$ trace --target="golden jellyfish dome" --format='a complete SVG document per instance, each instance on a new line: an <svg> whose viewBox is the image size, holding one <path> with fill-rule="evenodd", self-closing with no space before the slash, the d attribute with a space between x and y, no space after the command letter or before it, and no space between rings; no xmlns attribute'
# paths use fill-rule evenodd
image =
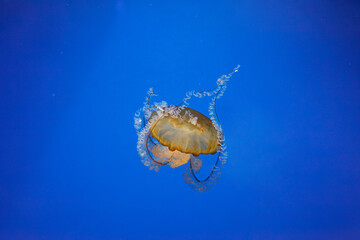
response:
<svg viewBox="0 0 360 240"><path fill-rule="evenodd" d="M150 132L151 136L157 140L161 144L168 147L172 151L177 150L184 153L192 154L196 157L202 154L215 154L218 150L218 140L217 131L210 119L201 113L193 109L185 107L180 110L177 115L172 113L177 110L175 106L164 110L169 113L156 120L158 114L156 111L152 113L149 119L151 123ZM152 117L155 120L152 122Z"/></svg>

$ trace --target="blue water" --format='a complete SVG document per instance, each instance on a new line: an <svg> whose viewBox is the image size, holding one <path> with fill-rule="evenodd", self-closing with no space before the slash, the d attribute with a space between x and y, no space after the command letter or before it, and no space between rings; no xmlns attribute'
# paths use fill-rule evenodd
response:
<svg viewBox="0 0 360 240"><path fill-rule="evenodd" d="M0 240L154 239L360 239L360 5L358 1L329 1L321 0L287 1L234 0L214 1L0 1ZM214 88L217 78L232 71L237 64L241 65L237 74L232 77L224 96L218 102L218 112L227 142L229 158L218 184L203 194L190 189L183 179L184 166L174 169L165 167L156 173L143 166L136 150L137 135L133 125L134 112L142 106L147 91L151 86L158 95L155 100L177 105L187 91Z"/></svg>

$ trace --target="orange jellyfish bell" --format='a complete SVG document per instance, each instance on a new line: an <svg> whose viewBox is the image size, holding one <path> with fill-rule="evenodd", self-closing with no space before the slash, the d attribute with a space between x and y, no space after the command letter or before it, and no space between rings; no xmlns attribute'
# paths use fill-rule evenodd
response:
<svg viewBox="0 0 360 240"><path fill-rule="evenodd" d="M186 96L180 104L173 106L168 106L165 101L158 103L150 104L150 99L154 94L152 87L148 92L148 96L143 107L135 113L134 124L137 131L138 137L137 149L143 163L151 170L159 171L160 167L168 165L174 169L189 162L189 166L186 170L184 174L185 181L194 189L200 192L206 191L214 185L221 174L221 170L226 161L227 156L225 142L221 126L216 111L216 100L222 96L226 88L227 82L234 73L238 71L239 65L230 74L224 75L217 80L217 85L214 89L199 92L191 91L186 94ZM205 179L199 179L196 174L202 166L202 161L198 156L206 154L217 154L217 158L211 171ZM210 118L199 112L188 107L188 101L193 97L201 98L208 96L212 97L209 107L209 114Z"/></svg>
<svg viewBox="0 0 360 240"><path fill-rule="evenodd" d="M151 136L157 140L161 144L168 147L170 151L177 150L184 153L192 154L196 157L202 154L216 154L218 147L218 141L217 132L212 122L209 118L197 111L186 107L180 111L179 116L174 116L171 114L161 118L151 124L150 131ZM149 121L151 122L152 118L158 115L156 111L150 115ZM175 108L165 109L165 111L175 111Z"/></svg>

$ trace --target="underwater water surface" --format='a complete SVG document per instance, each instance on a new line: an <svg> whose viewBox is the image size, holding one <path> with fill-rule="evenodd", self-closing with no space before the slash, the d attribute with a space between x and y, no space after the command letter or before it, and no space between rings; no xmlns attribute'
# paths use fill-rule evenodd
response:
<svg viewBox="0 0 360 240"><path fill-rule="evenodd" d="M100 239L104 240L137 239L360 239L360 27L360 5L358 1L264 1L260 0L182 1L24 1L0 1L0 239L11 240ZM144 166L137 151L138 136L134 128L134 113L142 107L149 87L157 94L153 101L177 105L189 90L199 91L214 88L219 77L232 71L239 63L240 67L227 84L226 92L217 102L217 110L226 141L228 158L216 185L202 193L192 190L184 180L185 165L174 168L164 166L157 173ZM192 101L190 105L206 115L210 99L203 98ZM205 157L204 171L210 171L212 159Z"/></svg>

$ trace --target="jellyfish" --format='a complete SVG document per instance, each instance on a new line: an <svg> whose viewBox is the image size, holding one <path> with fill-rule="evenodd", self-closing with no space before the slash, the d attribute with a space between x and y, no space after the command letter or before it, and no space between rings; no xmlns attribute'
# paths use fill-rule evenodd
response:
<svg viewBox="0 0 360 240"><path fill-rule="evenodd" d="M216 101L224 94L229 80L234 73L238 72L239 64L231 73L222 76L218 78L216 87L210 90L198 91L200 92L191 91L187 92L185 97L182 102L176 105L168 105L165 101L150 103L151 98L156 95L151 87L145 100L144 106L135 113L134 124L138 137L137 150L142 160L143 164L151 170L158 172L160 168L167 165L173 168L179 167L189 163L185 171L184 176L185 181L193 189L199 192L203 192L208 190L216 184L221 174L221 170L226 162L227 156L225 141L222 128L216 110ZM211 97L209 108L209 117L189 107L189 100L194 97L198 98L207 97ZM201 155L216 155L216 160L210 172L205 179L200 179L197 175L202 166L203 162L200 158Z"/></svg>

